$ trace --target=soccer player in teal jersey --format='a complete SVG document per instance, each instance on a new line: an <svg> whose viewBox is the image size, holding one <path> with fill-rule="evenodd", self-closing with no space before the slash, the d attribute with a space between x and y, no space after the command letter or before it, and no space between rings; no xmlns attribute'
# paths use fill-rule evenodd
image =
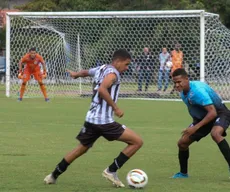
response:
<svg viewBox="0 0 230 192"><path fill-rule="evenodd" d="M230 122L230 113L229 109L225 106L221 99L218 95L210 86L203 82L197 81L189 81L187 72L184 69L180 68L173 72L172 77L174 84L176 90L180 92L180 95L184 103L187 105L188 111L193 120L192 124L182 132L182 136L178 142L179 151L178 155L180 167L180 172L176 173L172 178L188 178L188 169L189 147L194 141L198 141L210 133L213 139L217 144L220 150L228 164L230 168L230 150L228 142L225 139L226 134L226 130L229 126Z"/></svg>

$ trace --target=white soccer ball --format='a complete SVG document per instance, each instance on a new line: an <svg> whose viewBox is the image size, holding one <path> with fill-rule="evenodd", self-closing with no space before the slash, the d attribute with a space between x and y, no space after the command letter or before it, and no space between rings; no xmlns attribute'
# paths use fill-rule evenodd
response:
<svg viewBox="0 0 230 192"><path fill-rule="evenodd" d="M134 169L130 171L129 170L129 174L128 172L126 179L128 184L131 188L136 188L136 189L140 188L144 188L146 186L148 182L148 178L147 174L143 171L139 169Z"/></svg>
<svg viewBox="0 0 230 192"><path fill-rule="evenodd" d="M166 64L167 67L170 68L174 65L173 64L171 61L167 61Z"/></svg>

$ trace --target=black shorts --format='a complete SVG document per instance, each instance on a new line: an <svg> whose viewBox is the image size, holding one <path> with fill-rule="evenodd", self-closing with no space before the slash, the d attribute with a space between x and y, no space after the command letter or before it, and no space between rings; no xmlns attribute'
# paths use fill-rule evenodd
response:
<svg viewBox="0 0 230 192"><path fill-rule="evenodd" d="M90 122L85 122L80 132L77 136L76 138L79 140L82 145L86 146L91 147L96 140L101 136L102 136L109 141L117 140L123 133L126 127L116 122L114 122L107 124L98 124L100 125L89 123Z"/></svg>
<svg viewBox="0 0 230 192"><path fill-rule="evenodd" d="M209 134L214 126L221 126L224 130L223 134L221 135L225 137L227 135L226 131L230 124L230 117L229 113L225 113L227 114L222 114L218 116L215 120L205 125L196 131L194 134L190 135L190 139L194 141L198 141ZM198 122L194 122L189 126L192 126L198 123L199 121Z"/></svg>

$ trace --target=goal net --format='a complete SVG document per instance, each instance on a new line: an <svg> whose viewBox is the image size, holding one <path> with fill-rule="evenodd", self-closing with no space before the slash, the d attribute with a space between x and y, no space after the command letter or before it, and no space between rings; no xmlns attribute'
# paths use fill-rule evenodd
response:
<svg viewBox="0 0 230 192"><path fill-rule="evenodd" d="M205 12L201 10L195 11L153 11L113 12L76 12L28 13L8 13L7 18L7 63L6 86L6 96L17 97L20 87L21 82L17 77L19 59L32 47L36 47L38 53L43 56L47 66L48 72L48 76L44 81L47 87L49 97L67 97L90 96L92 88L92 78L87 78L71 79L66 72L66 69L77 70L90 68L111 63L111 56L116 49L123 48L129 50L132 56L132 62L128 70L122 76L122 84L120 93L120 97L130 98L169 99L179 99L178 93L172 92L173 86L170 75L170 69L164 65L160 67L159 55L162 51L162 48L167 48L168 54L175 53L173 57L169 58L173 63L181 59L183 67L188 71L191 80L198 80L205 81L211 85L226 101L230 99L230 32L220 21L218 15ZM41 97L42 95L36 81L32 77L28 84L25 97ZM171 52L179 47L180 51L173 52Z"/></svg>

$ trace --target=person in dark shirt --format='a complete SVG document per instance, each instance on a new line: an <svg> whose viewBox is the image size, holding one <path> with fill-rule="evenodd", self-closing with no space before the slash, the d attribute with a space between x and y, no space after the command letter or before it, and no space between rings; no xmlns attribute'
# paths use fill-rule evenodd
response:
<svg viewBox="0 0 230 192"><path fill-rule="evenodd" d="M144 80L145 82L145 91L149 90L148 89L151 77L153 62L153 58L151 54L150 53L149 48L145 47L143 51L142 55L139 56L136 61L137 61L138 80L138 91L142 91L142 84Z"/></svg>

